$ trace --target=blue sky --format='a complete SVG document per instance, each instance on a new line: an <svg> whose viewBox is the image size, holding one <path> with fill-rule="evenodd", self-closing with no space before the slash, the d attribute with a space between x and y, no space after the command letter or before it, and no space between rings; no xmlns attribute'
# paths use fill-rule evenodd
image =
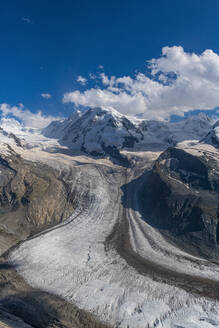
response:
<svg viewBox="0 0 219 328"><path fill-rule="evenodd" d="M219 78L212 76L211 71L217 69L217 61L216 54L219 54L219 1L185 0L181 1L165 0L149 1L113 0L109 1L39 0L19 0L0 1L1 18L0 23L1 42L0 63L1 78L0 83L0 103L15 105L21 103L32 112L40 110L46 115L68 116L75 106L95 104L94 98L96 94L91 89L105 90L104 96L111 97L110 93L123 96L124 100L120 111L125 112L125 104L127 104L127 114L143 114L143 105L148 106L148 112L153 111L153 107L158 108L157 113L158 118L166 118L159 105L152 100L149 105L142 104L142 99L139 100L139 110L132 112L130 108L135 105L135 101L130 104L124 94L132 95L133 91L123 81L106 84L106 79L128 77L132 79L132 85L136 84L136 74L142 73L151 77L151 71L146 65L146 61L160 58L163 47L169 47L179 53L179 46L183 48L182 59L190 53L195 53L200 60L200 65L207 67L208 71L205 76L198 76L195 72L196 81L201 78L209 80L208 87L213 80L215 91L219 85ZM180 107L179 112L181 116L184 106L187 111L201 107L219 106L219 100L207 101L187 103L181 108L178 104L174 107L174 98L166 102L171 108ZM193 82L192 72L180 70L184 80L189 77ZM76 81L79 75L87 80L85 85ZM207 49L211 49L215 56L209 54L199 57ZM70 92L69 102L63 102L63 95ZM111 105L115 104L116 109L120 110L120 102L116 100ZM171 114L177 114L177 108L172 111L167 110L167 116ZM170 71L175 68L170 67L165 73L169 79ZM164 55L171 59L172 54L167 51ZM50 98L42 97L41 94L51 94ZM210 57L211 67L207 61L205 57ZM185 89L182 93L182 99L185 99ZM75 91L80 92L80 96L73 94ZM156 80L158 76L154 75L151 80ZM102 105L108 105L107 99ZM173 82L169 80L162 84ZM192 60L190 67L195 64Z"/></svg>

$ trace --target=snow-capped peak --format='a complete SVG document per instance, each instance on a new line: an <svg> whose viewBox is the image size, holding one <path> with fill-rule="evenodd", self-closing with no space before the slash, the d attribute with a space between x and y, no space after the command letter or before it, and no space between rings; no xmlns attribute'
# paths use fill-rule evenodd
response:
<svg viewBox="0 0 219 328"><path fill-rule="evenodd" d="M78 149L91 154L105 154L108 147L115 147L119 149L129 146L132 146L142 138L142 133L134 123L127 117L118 112L112 108L100 107L102 108L91 108L84 112L78 112L69 118L61 122L59 121L53 122L42 132L49 137L58 137L60 143L74 149Z"/></svg>
<svg viewBox="0 0 219 328"><path fill-rule="evenodd" d="M147 149L154 150L157 148L164 149L184 141L197 141L202 140L211 131L213 138L211 143L215 145L215 140L218 140L219 128L217 124L213 125L213 120L210 120L207 116L202 114L190 117L177 123L172 123L164 121L147 120L134 118L124 115L109 107L100 107L96 108L90 108L85 111L74 111L70 117L65 119L54 121L42 130L35 130L23 127L17 120L4 118L0 121L0 125L8 134L11 132L19 138L26 147L41 147L44 149L62 147L67 147L71 150L78 152L84 152L91 155L100 156L107 155L121 159L120 150L125 149L130 149L136 151L143 151ZM6 134L2 134L1 141L5 140Z"/></svg>
<svg viewBox="0 0 219 328"><path fill-rule="evenodd" d="M70 148L80 150L90 154L101 155L106 154L108 150L117 149L118 151L124 148L134 148L138 145L137 149L143 150L145 145L161 144L164 148L170 145L175 145L179 142L186 140L194 140L198 141L204 137L211 129L212 123L208 116L204 114L195 115L188 118L177 123L174 123L136 119L122 114L118 112L114 109L109 107L98 107L96 108L91 108L83 112L79 111L74 112L70 117L64 120L52 122L48 127L42 131L45 136L59 139L60 144Z"/></svg>

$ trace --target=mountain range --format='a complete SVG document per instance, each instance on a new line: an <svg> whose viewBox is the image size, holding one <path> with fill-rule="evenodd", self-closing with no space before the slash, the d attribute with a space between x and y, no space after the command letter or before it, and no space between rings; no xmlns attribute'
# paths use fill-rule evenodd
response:
<svg viewBox="0 0 219 328"><path fill-rule="evenodd" d="M150 148L174 146L183 141L198 141L202 140L209 134L208 142L215 143L217 139L216 134L218 123L213 124L214 121L204 114L195 115L176 123L172 123L164 121L146 120L133 118L123 115L111 108L105 108L91 108L84 112L76 111L73 115L66 119L59 121L54 121L42 131L43 135L50 138L57 138L60 144L76 150L80 150L88 154L98 156L104 155L112 153L112 149L123 150L121 149L139 150L144 150Z"/></svg>

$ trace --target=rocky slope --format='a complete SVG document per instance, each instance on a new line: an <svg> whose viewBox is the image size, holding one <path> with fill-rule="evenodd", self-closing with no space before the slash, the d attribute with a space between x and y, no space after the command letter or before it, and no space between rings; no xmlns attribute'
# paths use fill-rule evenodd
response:
<svg viewBox="0 0 219 328"><path fill-rule="evenodd" d="M175 148L169 148L160 155L148 177L147 182L142 192L142 204L147 222L165 233L174 237L174 241L180 244L187 249L205 256L219 260L219 171L218 162L213 154L205 153L202 157L195 156L184 150Z"/></svg>
<svg viewBox="0 0 219 328"><path fill-rule="evenodd" d="M212 127L209 132L201 141L201 142L210 144L216 147L217 148L219 148L219 119Z"/></svg>
<svg viewBox="0 0 219 328"><path fill-rule="evenodd" d="M35 163L25 160L9 146L7 155L1 154L0 157L0 243L0 252L3 253L8 248L19 241L25 239L29 236L49 226L57 224L67 218L73 212L74 202L74 196L69 189L67 185L62 179L56 171L46 165L35 162Z"/></svg>

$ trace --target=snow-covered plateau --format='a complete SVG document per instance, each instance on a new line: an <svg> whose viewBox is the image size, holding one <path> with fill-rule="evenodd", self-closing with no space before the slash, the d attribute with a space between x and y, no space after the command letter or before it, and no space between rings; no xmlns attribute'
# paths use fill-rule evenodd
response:
<svg viewBox="0 0 219 328"><path fill-rule="evenodd" d="M210 154L219 167L219 152L213 143L204 138L211 130L213 125L208 118L201 116L177 123L135 120L125 117L111 109L93 109L83 114L77 113L65 121L53 123L42 132L22 128L14 123L2 121L1 153L7 155L8 149L7 144L26 160L43 163L57 170L62 178L75 194L75 210L67 220L28 239L14 248L9 254L8 260L22 277L32 286L60 296L69 302L96 315L97 318L113 327L130 328L162 327L167 328L219 328L219 267L217 263L189 253L170 242L154 227L149 225L139 209L139 191L144 180L139 183L135 183L143 173L151 168L163 149L174 145L198 157ZM113 163L103 155L108 146L114 147L130 160L132 166L128 167ZM10 123L14 134L10 134ZM97 157L89 156L96 153Z"/></svg>

